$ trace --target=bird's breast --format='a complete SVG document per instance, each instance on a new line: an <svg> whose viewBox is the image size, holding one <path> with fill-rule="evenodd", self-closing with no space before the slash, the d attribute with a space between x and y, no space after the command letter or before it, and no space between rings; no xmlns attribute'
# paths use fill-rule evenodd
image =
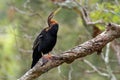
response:
<svg viewBox="0 0 120 80"><path fill-rule="evenodd" d="M43 47L42 52L45 54L51 51L52 51L52 50L55 45L57 40L57 36L55 37L56 36L47 35L46 36L43 41L43 43L42 41Z"/></svg>

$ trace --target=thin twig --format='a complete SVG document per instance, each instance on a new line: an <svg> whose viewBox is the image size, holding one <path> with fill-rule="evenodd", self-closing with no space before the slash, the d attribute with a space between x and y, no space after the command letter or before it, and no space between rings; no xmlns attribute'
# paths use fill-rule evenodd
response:
<svg viewBox="0 0 120 80"><path fill-rule="evenodd" d="M73 68L71 64L70 69L68 75L68 80L72 80L72 74Z"/></svg>
<svg viewBox="0 0 120 80"><path fill-rule="evenodd" d="M61 72L61 68L62 67L58 66L58 71L59 75Z"/></svg>
<svg viewBox="0 0 120 80"><path fill-rule="evenodd" d="M109 64L109 59L110 47L110 43L108 43L107 46L106 50L105 57L104 59L107 70L107 71L109 74L111 80L117 80L114 74L113 73L113 72Z"/></svg>
<svg viewBox="0 0 120 80"><path fill-rule="evenodd" d="M97 69L97 67L92 64L92 63L85 59L83 59L83 63L84 62L90 66L90 67L100 75L102 76L106 76L108 77L110 76L106 73L102 73L104 72L99 71L99 69Z"/></svg>

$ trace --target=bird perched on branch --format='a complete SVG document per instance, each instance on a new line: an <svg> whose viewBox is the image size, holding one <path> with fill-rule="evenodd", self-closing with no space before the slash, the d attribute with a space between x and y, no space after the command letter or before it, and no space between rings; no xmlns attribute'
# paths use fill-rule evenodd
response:
<svg viewBox="0 0 120 80"><path fill-rule="evenodd" d="M51 56L49 52L52 51L52 50L56 43L57 39L57 34L59 27L58 23L56 23L58 22L52 19L56 13L61 9L59 7L58 9L51 13L48 17L48 27L47 27L40 32L42 33L39 34L34 42L33 49L33 53L32 57L33 59L31 67L32 69L42 56L44 57L49 59ZM42 55L46 54L49 55L45 57L45 56Z"/></svg>

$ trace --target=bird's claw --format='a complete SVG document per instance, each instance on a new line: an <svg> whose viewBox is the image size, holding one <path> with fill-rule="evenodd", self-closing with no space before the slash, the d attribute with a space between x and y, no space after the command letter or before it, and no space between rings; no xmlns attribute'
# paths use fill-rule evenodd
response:
<svg viewBox="0 0 120 80"><path fill-rule="evenodd" d="M42 65L41 66L45 65L48 61L52 59L52 55L50 54L45 54L47 55L43 55L42 60Z"/></svg>

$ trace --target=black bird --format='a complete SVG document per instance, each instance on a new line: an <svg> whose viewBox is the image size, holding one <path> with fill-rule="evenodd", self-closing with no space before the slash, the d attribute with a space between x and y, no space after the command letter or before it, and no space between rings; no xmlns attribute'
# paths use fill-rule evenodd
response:
<svg viewBox="0 0 120 80"><path fill-rule="evenodd" d="M56 43L57 39L57 34L59 27L58 23L54 20L52 19L54 15L58 12L59 9L60 11L59 7L58 9L51 13L48 18L48 27L42 30L40 34L39 34L34 42L33 49L33 53L32 57L33 59L31 67L32 69L35 65L43 55L44 54L49 54L50 50L51 52Z"/></svg>

